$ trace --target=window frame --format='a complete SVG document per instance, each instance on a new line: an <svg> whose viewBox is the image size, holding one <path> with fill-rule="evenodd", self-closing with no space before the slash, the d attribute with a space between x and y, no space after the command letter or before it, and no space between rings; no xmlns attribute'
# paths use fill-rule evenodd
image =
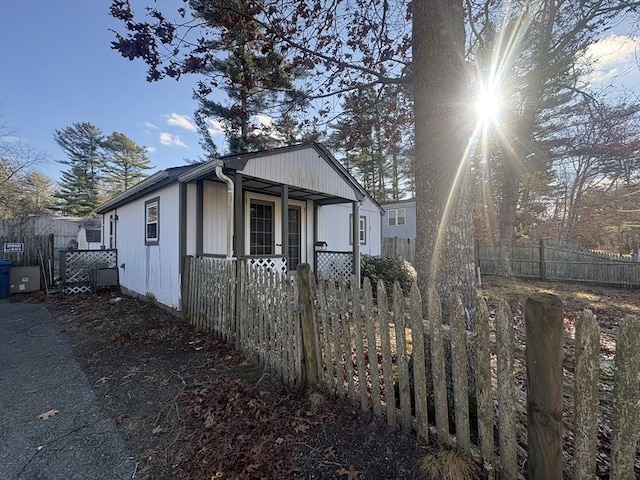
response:
<svg viewBox="0 0 640 480"><path fill-rule="evenodd" d="M367 215L359 215L359 245L367 245ZM352 226L353 222L353 214L349 214L349 244L353 246L353 230Z"/></svg>
<svg viewBox="0 0 640 480"><path fill-rule="evenodd" d="M395 209L389 209L387 217L389 227L390 226L396 226L397 224L397 210ZM393 219L393 224L392 222Z"/></svg>
<svg viewBox="0 0 640 480"><path fill-rule="evenodd" d="M398 226L402 226L406 224L406 208L397 208L395 209L391 209L387 211L387 215L388 225L393 227ZM393 223L392 221L393 218Z"/></svg>
<svg viewBox="0 0 640 480"><path fill-rule="evenodd" d="M276 206L274 201L251 198L249 201L249 229L248 233L249 237L249 256L255 256L262 257L275 255L276 247ZM270 218L271 229L270 233L271 237L271 243L252 244L251 236L253 232L252 227L251 209L252 205L257 205L271 208L271 220ZM259 247L264 249L268 248L272 253L252 253L252 249ZM256 235L263 236L268 232L262 231L263 232L255 231Z"/></svg>
<svg viewBox="0 0 640 480"><path fill-rule="evenodd" d="M144 232L145 244L150 246L159 245L160 223L160 197L158 196L145 201L144 226ZM156 217L157 217L155 221L149 221L149 213L150 209L155 203L156 209ZM157 225L156 226L156 233L155 237L149 237L149 225L153 224Z"/></svg>

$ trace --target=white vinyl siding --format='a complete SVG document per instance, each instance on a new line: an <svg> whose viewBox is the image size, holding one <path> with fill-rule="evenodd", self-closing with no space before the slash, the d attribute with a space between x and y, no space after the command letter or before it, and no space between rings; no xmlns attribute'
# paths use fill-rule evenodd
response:
<svg viewBox="0 0 640 480"><path fill-rule="evenodd" d="M349 220L352 213L352 207L351 203L339 204L322 206L318 208L318 229L317 240L326 242L328 251L352 251L352 246L350 240L351 224ZM381 255L381 211L376 204L367 198L363 202L359 209L359 216L366 218L366 244L359 246L361 254L376 255Z"/></svg>
<svg viewBox="0 0 640 480"><path fill-rule="evenodd" d="M206 181L203 184L203 253L208 254L217 254L221 255L226 254L227 250L226 244L227 240L227 185L218 182ZM195 229L188 232L195 237ZM193 205L195 210L195 202Z"/></svg>
<svg viewBox="0 0 640 480"><path fill-rule="evenodd" d="M127 289L142 295L153 296L157 301L174 309L180 310L179 236L178 220L179 206L179 185L175 183L146 196L119 207L117 211L117 241L120 284ZM158 197L160 206L158 220L162 231L157 245L145 245L146 229L145 221L146 211L145 203ZM116 211L111 211L104 215L106 219Z"/></svg>

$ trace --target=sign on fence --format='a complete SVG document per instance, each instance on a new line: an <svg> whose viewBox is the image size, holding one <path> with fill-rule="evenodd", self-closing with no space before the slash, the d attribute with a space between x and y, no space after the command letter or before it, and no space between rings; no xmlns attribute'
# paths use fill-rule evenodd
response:
<svg viewBox="0 0 640 480"><path fill-rule="evenodd" d="M3 251L6 253L24 253L24 243L17 243L13 242L15 243L4 243L4 247Z"/></svg>

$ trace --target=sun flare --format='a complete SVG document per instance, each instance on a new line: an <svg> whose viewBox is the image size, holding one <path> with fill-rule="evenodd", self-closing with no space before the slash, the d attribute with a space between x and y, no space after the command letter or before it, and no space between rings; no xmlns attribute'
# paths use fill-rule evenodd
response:
<svg viewBox="0 0 640 480"><path fill-rule="evenodd" d="M502 100L501 96L497 89L493 88L481 88L479 91L475 101L475 105L476 115L478 116L478 120L483 123L494 122L494 123L498 121L500 117Z"/></svg>

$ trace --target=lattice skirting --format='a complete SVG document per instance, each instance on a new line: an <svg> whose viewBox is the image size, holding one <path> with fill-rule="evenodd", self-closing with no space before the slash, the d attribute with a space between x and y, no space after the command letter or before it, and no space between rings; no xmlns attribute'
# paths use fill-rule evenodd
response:
<svg viewBox="0 0 640 480"><path fill-rule="evenodd" d="M62 291L66 294L92 293L92 289L91 286L83 285L70 285L68 286L63 286Z"/></svg>
<svg viewBox="0 0 640 480"><path fill-rule="evenodd" d="M251 257L247 259L247 260L252 267L257 268L263 268L269 271L274 272L285 273L288 271L286 258L282 257L270 257L266 258L256 257Z"/></svg>

